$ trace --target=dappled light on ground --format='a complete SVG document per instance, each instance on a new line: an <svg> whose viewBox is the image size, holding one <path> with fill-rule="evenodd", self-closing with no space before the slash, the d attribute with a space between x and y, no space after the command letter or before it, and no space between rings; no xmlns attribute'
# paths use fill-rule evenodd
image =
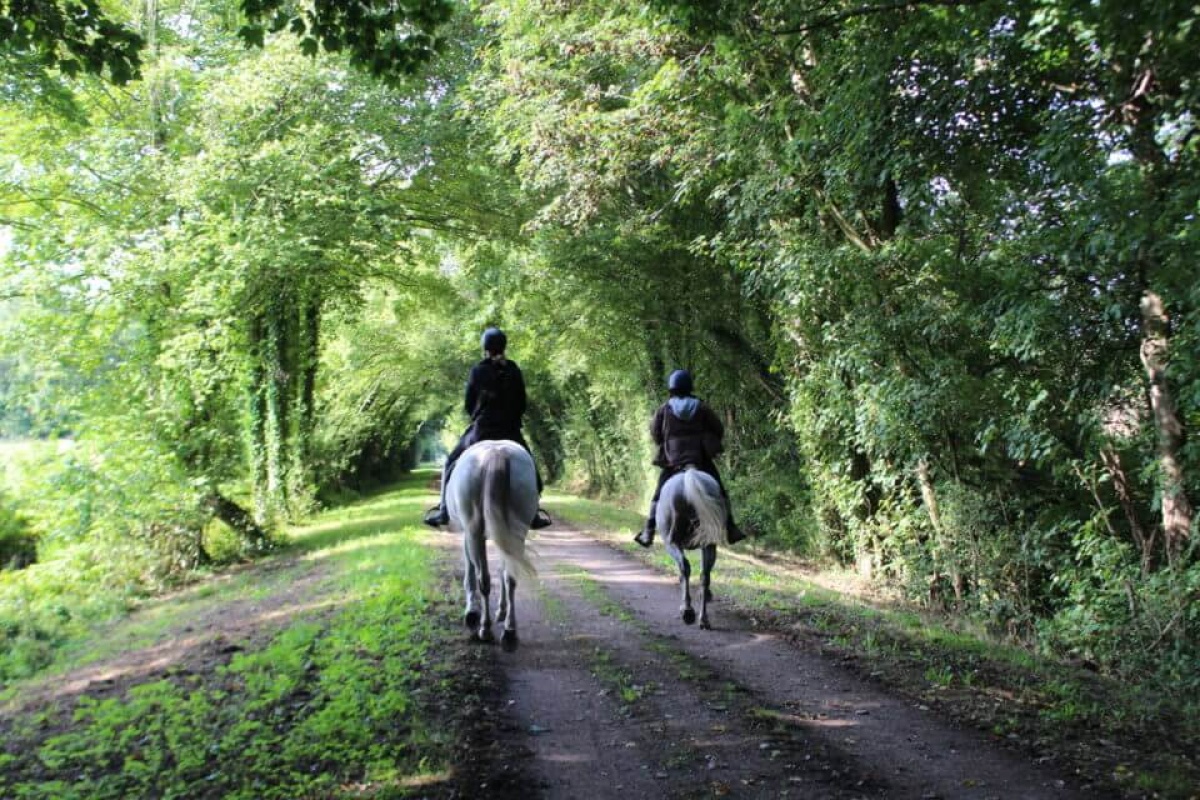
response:
<svg viewBox="0 0 1200 800"><path fill-rule="evenodd" d="M557 763L578 765L595 763L596 759L593 757L583 753L561 753L546 755L546 760Z"/></svg>
<svg viewBox="0 0 1200 800"><path fill-rule="evenodd" d="M366 782L355 784L346 784L339 787L340 791L339 797L354 797L373 798L387 795L388 791L393 789L418 790L437 790L447 784L453 784L454 773L450 771L439 771L400 777L389 781Z"/></svg>

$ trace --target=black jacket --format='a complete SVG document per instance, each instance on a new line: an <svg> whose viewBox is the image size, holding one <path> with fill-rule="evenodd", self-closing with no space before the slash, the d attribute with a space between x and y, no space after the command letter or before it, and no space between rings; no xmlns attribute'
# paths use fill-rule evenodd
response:
<svg viewBox="0 0 1200 800"><path fill-rule="evenodd" d="M519 435L526 406L526 389L523 376L517 364L512 360L496 361L486 358L472 368L467 384L465 396L465 411L471 418L479 438L514 438Z"/></svg>

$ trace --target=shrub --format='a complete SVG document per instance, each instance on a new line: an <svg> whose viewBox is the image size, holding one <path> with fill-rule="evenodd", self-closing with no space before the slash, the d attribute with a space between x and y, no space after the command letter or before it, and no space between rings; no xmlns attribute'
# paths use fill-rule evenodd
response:
<svg viewBox="0 0 1200 800"><path fill-rule="evenodd" d="M3 493L0 493L0 569L21 569L36 561L36 538L29 525Z"/></svg>

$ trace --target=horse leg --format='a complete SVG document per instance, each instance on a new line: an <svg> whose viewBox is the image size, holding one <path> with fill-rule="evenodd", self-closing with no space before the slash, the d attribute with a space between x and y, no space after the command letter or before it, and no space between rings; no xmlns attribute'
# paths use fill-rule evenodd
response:
<svg viewBox="0 0 1200 800"><path fill-rule="evenodd" d="M479 577L480 593L482 597L482 617L477 637L480 642L490 642L494 641L490 608L490 597L491 585L490 574L487 562L486 551L484 551L479 565Z"/></svg>
<svg viewBox="0 0 1200 800"><path fill-rule="evenodd" d="M492 641L489 598L490 590L490 577L487 559L486 542L481 526L468 525L464 533L464 550L466 558L466 567L467 609L464 619L466 626L476 631L476 638L480 641Z"/></svg>
<svg viewBox="0 0 1200 800"><path fill-rule="evenodd" d="M503 619L504 627L501 637L501 646L507 652L512 652L516 650L518 645L517 624L515 610L515 592L517 583L515 577L509 575L506 567L504 571L501 606L507 606L505 615ZM498 616L498 621L502 619Z"/></svg>
<svg viewBox="0 0 1200 800"><path fill-rule="evenodd" d="M709 631L711 627L707 612L707 606L712 597L710 586L711 572L716 561L717 550L716 545L711 544L702 547L702 575L701 580L702 584L700 620L700 628Z"/></svg>
<svg viewBox="0 0 1200 800"><path fill-rule="evenodd" d="M466 599L466 607L463 618L465 626L473 630L478 627L480 620L480 607L477 589L477 577L475 563L472 557L469 540L471 535L465 534L463 539L464 557L464 591Z"/></svg>
<svg viewBox="0 0 1200 800"><path fill-rule="evenodd" d="M495 617L496 623L502 623L507 620L509 613L509 606L511 598L511 593L508 586L508 575L506 567L502 572L503 578L501 586L502 590L500 596L498 610Z"/></svg>
<svg viewBox="0 0 1200 800"><path fill-rule="evenodd" d="M681 604L680 608L681 618L685 624L691 625L695 622L696 616L691 602L690 591L690 564L683 550L670 541L667 545L668 552L676 562L680 574L679 581L681 588Z"/></svg>

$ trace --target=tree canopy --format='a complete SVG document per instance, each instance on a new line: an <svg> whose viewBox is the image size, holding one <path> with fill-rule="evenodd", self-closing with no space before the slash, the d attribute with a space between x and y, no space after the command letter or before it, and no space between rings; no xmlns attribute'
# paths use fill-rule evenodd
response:
<svg viewBox="0 0 1200 800"><path fill-rule="evenodd" d="M450 20L455 5L447 0L418 0L402 3L385 0L358 0L342 3L297 4L280 0L241 0L237 5L215 6L226 22L238 13L244 21L236 33L246 44L263 47L266 35L286 31L296 37L300 50L311 56L321 52L347 52L351 63L386 81L394 83L429 61L442 45L438 29ZM147 18L158 14L158 0L150 0L146 7L147 17L138 21L136 9L90 0L6 0L0 6L0 52L10 56L33 55L41 64L73 77L81 73L104 74L115 83L124 84L141 75L144 48L154 45L156 21ZM181 8L174 18L179 25L189 26L199 21L193 11Z"/></svg>

